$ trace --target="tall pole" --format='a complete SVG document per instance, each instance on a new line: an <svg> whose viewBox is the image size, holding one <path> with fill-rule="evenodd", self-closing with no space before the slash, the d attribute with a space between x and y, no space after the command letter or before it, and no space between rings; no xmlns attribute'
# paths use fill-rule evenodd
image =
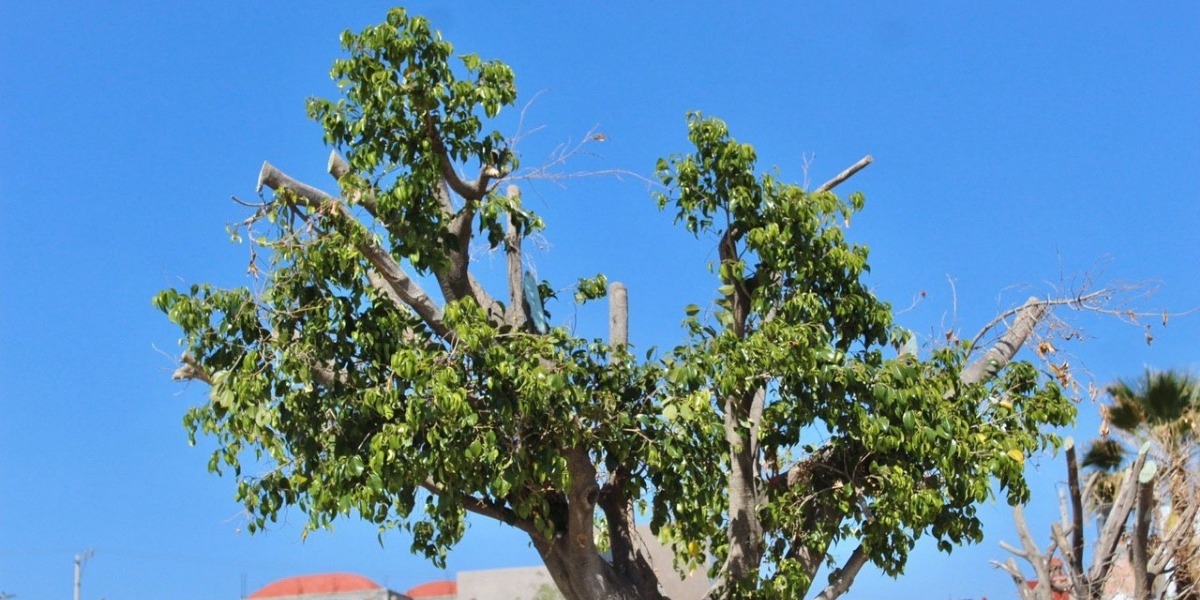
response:
<svg viewBox="0 0 1200 600"><path fill-rule="evenodd" d="M81 600L81 584L83 567L85 562L92 557L94 553L92 549L89 549L81 555L77 554L74 558L74 600Z"/></svg>

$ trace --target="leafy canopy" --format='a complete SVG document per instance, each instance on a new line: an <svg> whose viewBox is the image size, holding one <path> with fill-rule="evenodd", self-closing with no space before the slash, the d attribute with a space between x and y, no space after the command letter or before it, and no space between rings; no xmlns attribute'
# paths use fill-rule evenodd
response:
<svg viewBox="0 0 1200 600"><path fill-rule="evenodd" d="M1071 420L1071 404L1028 363L1011 363L991 382L962 382L966 346L937 348L927 360L894 351L911 338L866 284L867 248L847 242L842 226L864 205L863 196L812 192L757 171L754 148L732 139L724 122L692 112L686 120L693 150L658 161L659 203L691 234L718 244L714 293L682 309L689 341L662 356L635 357L623 343L577 337L560 325L539 334L522 315L533 304L552 300L548 281L523 296L509 289L508 304L494 300L470 274L470 243L475 232L519 255L520 238L543 224L513 193L500 193L518 162L503 136L484 125L518 97L510 68L469 54L459 56L424 19L394 9L383 24L341 37L347 55L331 71L343 95L337 100L309 100L309 114L324 126L326 141L347 158L338 197L322 197L295 185L280 185L246 223L253 244L267 255L261 288L218 289L205 284L160 292L154 304L182 329L185 354L211 384L210 398L186 413L188 431L215 439L209 469L233 472L254 532L295 505L316 529L352 513L387 529L407 529L416 551L441 564L464 532L467 511L499 519L524 530L547 557L564 534L596 552L621 542L614 522L641 506L660 536L674 545L681 568L711 561L718 576L733 544L749 544L761 567L728 588L798 598L835 541L856 539L870 560L891 574L899 574L916 539L928 533L944 551L982 536L974 506L988 499L997 480L1011 503L1026 500L1023 457L1058 440L1042 430ZM751 454L761 539L730 540L729 490L731 461ZM606 278L581 279L576 302L604 297ZM431 301L406 269L438 281L442 302ZM572 520L577 515L603 518L593 531ZM456 175L466 167L480 170L474 182Z"/></svg>

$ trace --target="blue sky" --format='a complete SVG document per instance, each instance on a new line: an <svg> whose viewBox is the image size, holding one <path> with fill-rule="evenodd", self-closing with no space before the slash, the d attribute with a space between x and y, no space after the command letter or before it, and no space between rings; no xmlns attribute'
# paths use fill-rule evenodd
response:
<svg viewBox="0 0 1200 600"><path fill-rule="evenodd" d="M223 227L246 216L228 197L251 197L262 160L328 189L320 129L304 117L304 98L337 93L327 74L342 30L381 21L389 5L378 3L79 3L45 1L0 3L0 420L0 590L30 600L69 595L74 553L97 549L85 572L84 599L230 599L290 573L352 570L400 590L460 570L534 564L537 558L517 534L476 521L443 574L407 552L404 534L388 535L381 549L372 527L350 521L300 542L300 514L265 534L247 536L233 497L234 481L206 474L206 443L190 448L180 422L187 406L204 401L205 389L170 382L178 333L149 303L157 289L196 282L243 286L248 249L229 243ZM723 3L574 3L422 2L409 8L430 17L459 50L506 61L514 68L523 103L541 92L525 114L526 129L543 126L521 144L525 166L543 163L554 148L597 128L609 138L569 163L567 171L621 169L650 176L656 157L686 150L684 112L695 109L727 120L736 138L757 145L763 170L776 165L784 179L817 184L868 153L877 161L843 188L864 191L868 203L848 235L872 248L872 286L900 309L926 297L899 319L928 340L951 325L966 335L1031 293L1067 289L1087 272L1100 282L1157 282L1161 290L1141 306L1182 311L1200 304L1197 191L1200 187L1200 8L1191 3L919 3L762 3L734 9ZM643 348L680 342L682 306L710 298L711 241L693 241L654 208L645 185L630 177L530 182L525 200L547 220L546 243L532 256L540 275L564 284L601 271L630 286L632 340ZM852 592L852 598L1010 598L1011 582L987 564L1001 539L1014 540L1007 506L988 506L985 543L944 556L922 544L898 582L867 570ZM1086 369L1099 385L1154 367L1199 368L1200 315L1154 326L1151 346L1141 328L1085 316L1075 321L1089 339L1065 348L1075 369ZM1046 456L1029 464L1041 496L1030 509L1036 525L1052 520L1062 465ZM588 333L599 316L562 305L554 315ZM1077 438L1097 431L1094 405L1083 400ZM514 114L500 128L514 132Z"/></svg>

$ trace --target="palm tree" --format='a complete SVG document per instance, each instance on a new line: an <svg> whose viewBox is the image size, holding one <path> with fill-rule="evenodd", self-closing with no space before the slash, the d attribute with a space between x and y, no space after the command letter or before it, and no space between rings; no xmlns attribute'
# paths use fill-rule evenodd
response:
<svg viewBox="0 0 1200 600"><path fill-rule="evenodd" d="M1200 500L1200 490L1193 474L1200 452L1200 382L1188 374L1175 371L1153 371L1148 369L1136 382L1118 381L1106 389L1112 401L1101 408L1103 420L1102 438L1093 441L1083 460L1083 465L1092 467L1097 474L1092 480L1090 497L1095 510L1103 516L1107 505L1115 494L1116 472L1122 468L1131 451L1127 445L1107 436L1110 429L1117 431L1122 438L1137 445L1147 441L1152 444L1159 463L1167 468L1162 479L1166 484L1165 495L1169 500L1170 512L1163 523L1173 527L1189 506ZM1180 600L1200 600L1200 546L1197 542L1193 523L1180 523L1185 541L1174 555L1177 596Z"/></svg>

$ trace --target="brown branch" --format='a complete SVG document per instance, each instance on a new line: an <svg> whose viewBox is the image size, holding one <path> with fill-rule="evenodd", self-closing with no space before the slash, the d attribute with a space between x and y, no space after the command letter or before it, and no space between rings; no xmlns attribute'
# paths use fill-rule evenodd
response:
<svg viewBox="0 0 1200 600"><path fill-rule="evenodd" d="M434 495L458 499L466 510L513 526L535 539L544 540L545 538L530 519L521 518L512 510L497 503L466 494L456 495L449 493L441 486L428 479L420 485L427 491Z"/></svg>

